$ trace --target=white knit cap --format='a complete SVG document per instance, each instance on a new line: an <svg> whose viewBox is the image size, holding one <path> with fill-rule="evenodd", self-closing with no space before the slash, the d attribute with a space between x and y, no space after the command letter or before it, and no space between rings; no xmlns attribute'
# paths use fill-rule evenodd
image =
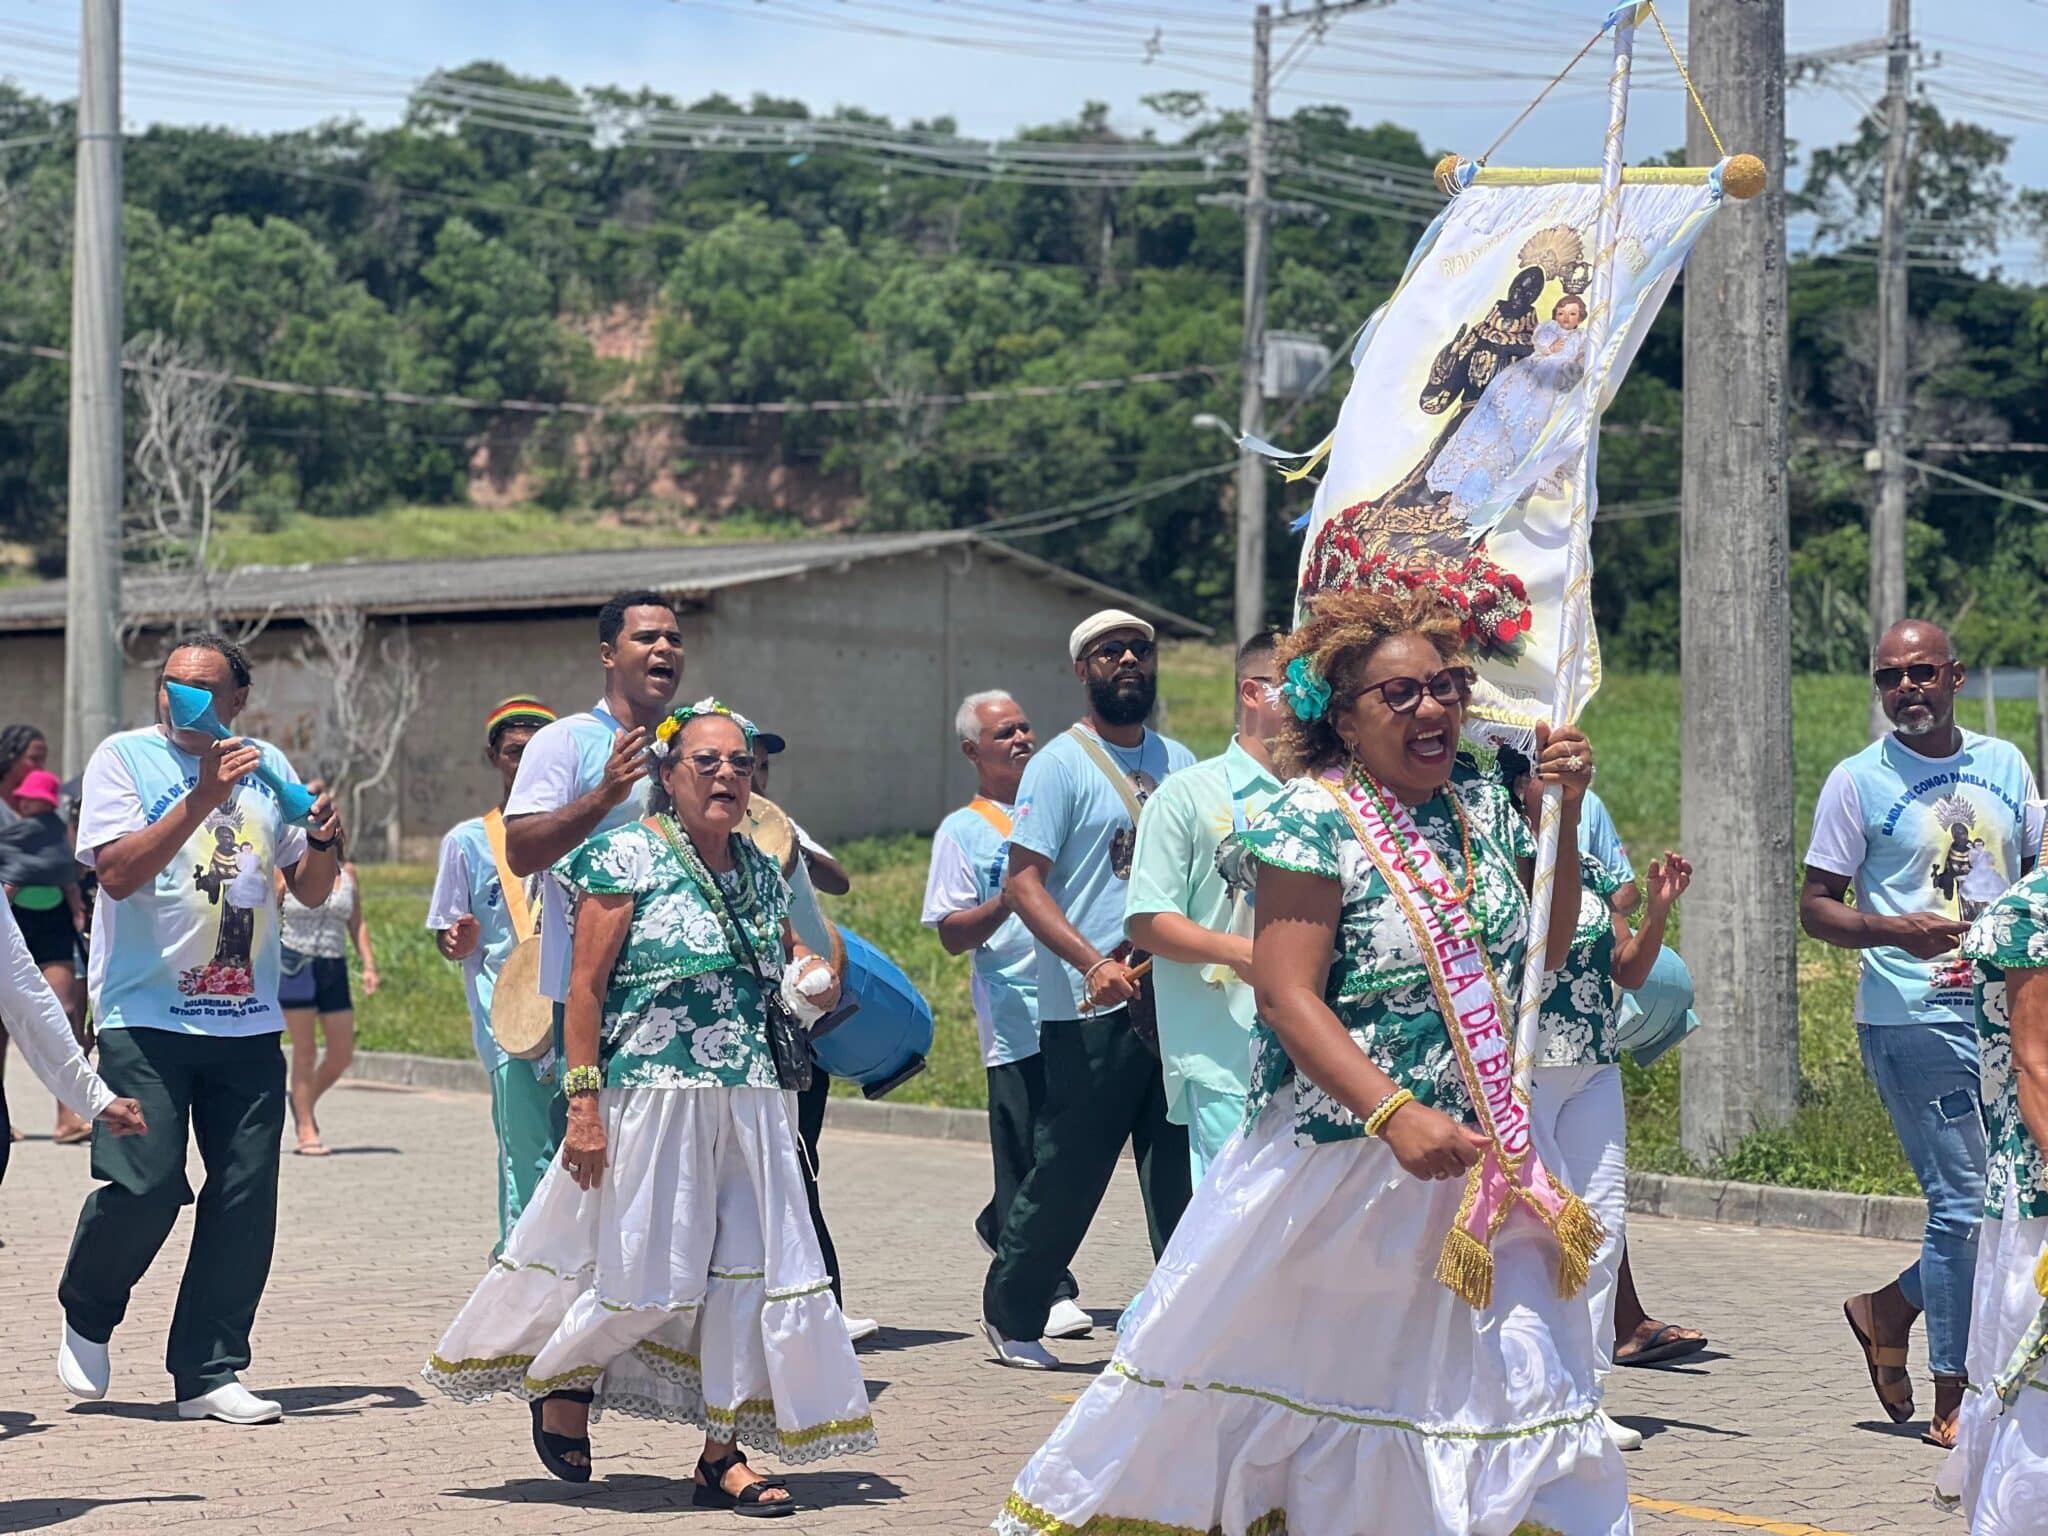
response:
<svg viewBox="0 0 2048 1536"><path fill-rule="evenodd" d="M1112 631L1128 629L1137 630L1149 641L1155 637L1154 625L1122 609L1104 609L1092 615L1076 626L1070 637L1070 660L1079 661L1083 654L1094 641Z"/></svg>

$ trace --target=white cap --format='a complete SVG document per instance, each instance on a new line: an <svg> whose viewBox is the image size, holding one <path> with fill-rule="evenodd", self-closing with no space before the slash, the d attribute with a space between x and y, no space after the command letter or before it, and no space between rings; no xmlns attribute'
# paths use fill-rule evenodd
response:
<svg viewBox="0 0 2048 1536"><path fill-rule="evenodd" d="M1122 609L1106 609L1097 612L1080 623L1070 634L1070 660L1078 662L1091 643L1112 631L1130 629L1138 631L1148 640L1154 639L1156 633L1153 624Z"/></svg>

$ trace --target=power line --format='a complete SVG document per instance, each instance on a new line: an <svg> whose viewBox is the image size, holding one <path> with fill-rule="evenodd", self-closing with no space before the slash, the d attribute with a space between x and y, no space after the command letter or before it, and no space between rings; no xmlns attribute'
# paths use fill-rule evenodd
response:
<svg viewBox="0 0 2048 1536"><path fill-rule="evenodd" d="M568 415L593 418L786 416L881 411L911 407L987 403L1104 392L1200 377L1215 380L1227 370L1227 365L1209 364L1053 385L1029 385L895 397L753 402L623 402L615 404L517 399L486 400L455 394L422 395L410 392L335 385L311 385L220 370L180 367L164 371L268 394L361 403L541 416ZM71 355L64 349L0 341L0 352L68 363ZM144 371L138 361L123 359L126 371Z"/></svg>

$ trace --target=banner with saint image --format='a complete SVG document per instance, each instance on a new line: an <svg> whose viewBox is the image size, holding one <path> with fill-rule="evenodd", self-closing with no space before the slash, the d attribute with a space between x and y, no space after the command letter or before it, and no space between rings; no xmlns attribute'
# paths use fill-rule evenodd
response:
<svg viewBox="0 0 2048 1536"><path fill-rule="evenodd" d="M1461 165L1453 177L1466 183L1422 239L1396 292L1367 325L1354 350L1355 377L1331 439L1301 558L1298 606L1360 583L1440 584L1466 612L1482 677L1467 729L1481 740L1527 744L1562 692L1581 708L1599 685L1599 659L1590 626L1572 676L1559 675L1559 650L1572 528L1595 509L1588 442L1707 218L1722 200L1718 173L1630 171L1620 189L1619 222L1608 282L1594 283L1596 229L1602 197L1597 171L1479 171ZM1612 296L1604 314L1592 311L1601 291Z"/></svg>

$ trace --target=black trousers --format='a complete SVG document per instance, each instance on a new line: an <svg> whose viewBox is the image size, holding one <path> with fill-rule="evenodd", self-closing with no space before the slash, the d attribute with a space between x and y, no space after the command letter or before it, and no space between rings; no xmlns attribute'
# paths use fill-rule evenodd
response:
<svg viewBox="0 0 2048 1536"><path fill-rule="evenodd" d="M1033 1162L1005 1217L997 1254L984 1283L984 1317L1008 1339L1040 1339L1057 1284L1078 1251L1109 1184L1126 1140L1132 1144L1155 1258L1162 1252L1193 1193L1186 1127L1169 1122L1161 1065L1128 1025L1127 1010L1119 1009L1086 1019L1041 1022L1041 1054L1045 1076L1045 1104L1035 1126Z"/></svg>
<svg viewBox="0 0 2048 1536"><path fill-rule="evenodd" d="M1045 1092L1044 1058L1037 1055L986 1068L989 1128L993 1168L993 1197L975 1219L976 1233L992 1254L998 1250L1003 1222L1032 1166L1036 1128L1043 1111ZM1070 1270L1063 1271L1054 1291L1054 1300L1072 1300L1078 1297L1078 1286Z"/></svg>
<svg viewBox="0 0 2048 1536"><path fill-rule="evenodd" d="M10 1159L12 1139L11 1119L7 1105L4 1087L0 1087L0 1183L4 1183L4 1179Z"/></svg>
<svg viewBox="0 0 2048 1536"><path fill-rule="evenodd" d="M835 1299L843 1306L842 1284L838 1258L821 1206L817 1171L819 1164L819 1145L831 1083L830 1076L814 1064L811 1086L797 1095L797 1116L800 1141L800 1159L811 1218Z"/></svg>
<svg viewBox="0 0 2048 1536"><path fill-rule="evenodd" d="M192 1241L167 1341L166 1360L178 1399L196 1397L232 1381L250 1361L250 1336L271 1263L275 1232L281 1135L286 1111L285 1066L276 1035L220 1039L147 1028L122 1028L100 1034L98 1071L117 1094L139 1100L149 1127L146 1135L118 1138L96 1127L91 1172L100 1185L85 1199L57 1295L68 1323L87 1339L105 1343L124 1319L132 1290L151 1265L185 1204L195 1203L185 1172L188 1133L196 1142L207 1176L198 1197Z"/></svg>

